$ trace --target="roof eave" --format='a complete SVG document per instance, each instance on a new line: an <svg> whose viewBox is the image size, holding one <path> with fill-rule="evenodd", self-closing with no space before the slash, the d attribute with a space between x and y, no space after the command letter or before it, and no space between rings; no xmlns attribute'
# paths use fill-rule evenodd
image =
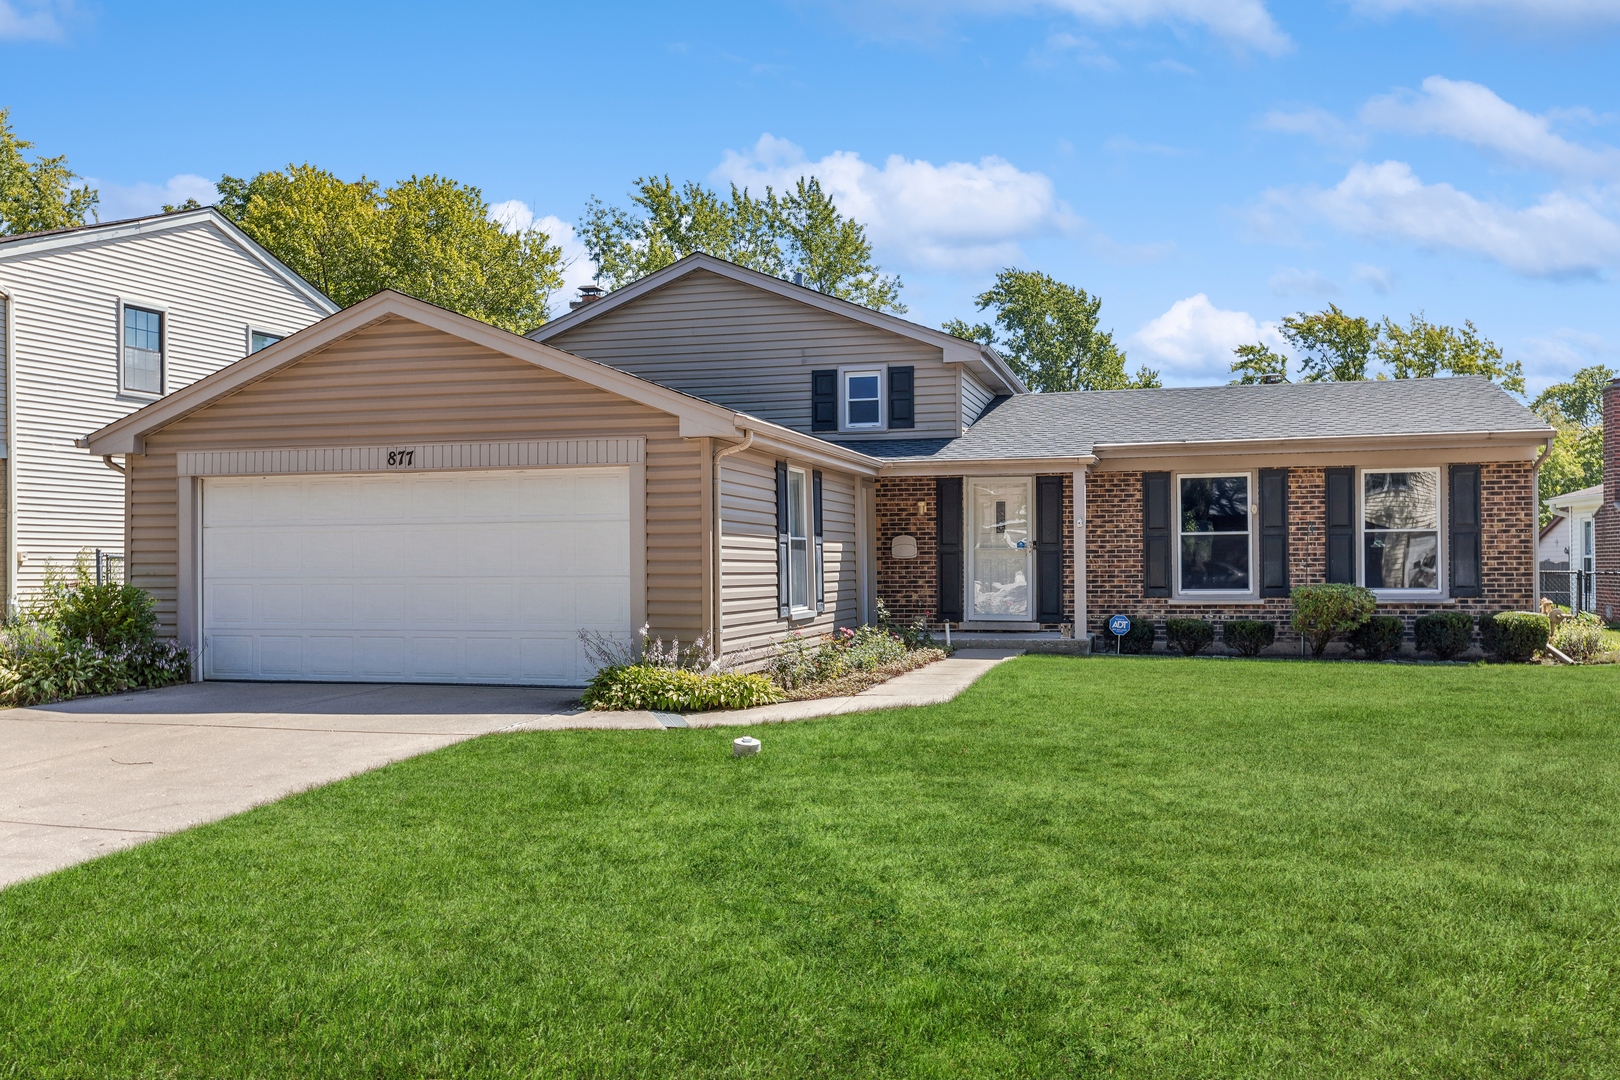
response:
<svg viewBox="0 0 1620 1080"><path fill-rule="evenodd" d="M1154 442L1095 443L1094 450L1099 456L1138 456L1207 455L1237 452L1250 453L1280 450L1311 452L1338 452L1349 446L1368 446L1382 448L1458 448L1501 444L1530 445L1545 442L1554 432L1549 428L1513 430L1484 430L1444 433L1422 433L1265 438L1221 440L1177 440Z"/></svg>

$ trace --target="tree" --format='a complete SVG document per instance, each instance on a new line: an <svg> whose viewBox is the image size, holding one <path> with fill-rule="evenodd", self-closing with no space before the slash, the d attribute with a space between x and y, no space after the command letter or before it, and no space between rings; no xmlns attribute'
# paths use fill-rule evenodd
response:
<svg viewBox="0 0 1620 1080"><path fill-rule="evenodd" d="M993 285L975 299L979 311L994 309L994 325L951 320L943 326L948 333L999 348L1022 380L1034 391L1052 392L1160 387L1159 373L1142 366L1134 378L1125 375L1126 354L1115 345L1111 332L1098 332L1101 299L1040 272L1007 268L998 274ZM996 326L1006 336L997 341Z"/></svg>
<svg viewBox="0 0 1620 1080"><path fill-rule="evenodd" d="M91 218L99 201L99 194L87 185L73 187L73 181L80 178L67 166L65 155L35 158L31 164L25 160L24 151L33 149L34 143L17 137L10 126L9 109L0 107L0 236L84 225Z"/></svg>
<svg viewBox="0 0 1620 1080"><path fill-rule="evenodd" d="M562 287L560 249L539 229L505 232L490 217L480 189L438 176L412 177L386 189L366 177L351 183L306 163L244 179L227 176L219 181L220 209L262 245L342 306L350 306L388 287L520 334L546 321L550 294Z"/></svg>
<svg viewBox="0 0 1620 1080"><path fill-rule="evenodd" d="M1554 426L1563 427L1587 427L1600 426L1602 422L1602 401L1604 389L1618 373L1602 365L1593 365L1577 371L1568 382L1549 386L1532 402L1532 409Z"/></svg>
<svg viewBox="0 0 1620 1080"><path fill-rule="evenodd" d="M1569 381L1548 387L1533 402L1532 409L1558 431L1553 448L1544 461L1539 474L1540 493L1543 499L1599 484L1603 479L1603 452L1602 401L1603 389L1617 373L1601 364L1577 370ZM1551 517L1544 503L1539 509L1542 525Z"/></svg>
<svg viewBox="0 0 1620 1080"><path fill-rule="evenodd" d="M688 182L678 187L667 176L638 178L632 191L630 210L591 199L581 223L581 240L597 267L597 281L615 290L691 254L703 252L776 277L802 274L805 286L879 310L902 313L899 277L884 275L874 263L871 244L861 224L842 215L816 178L801 178L790 192L779 194L769 186L762 197L731 185L729 199L700 184Z"/></svg>
<svg viewBox="0 0 1620 1080"><path fill-rule="evenodd" d="M1356 381L1368 378L1369 360L1378 335L1378 327L1364 318L1348 316L1331 303L1326 311L1313 314L1301 312L1283 319L1281 333L1285 340L1303 355L1300 365L1305 381Z"/></svg>
<svg viewBox="0 0 1620 1080"><path fill-rule="evenodd" d="M1429 323L1421 313L1410 316L1408 327L1402 327L1386 317L1382 321L1379 337L1374 348L1377 356L1390 370L1394 378L1430 378L1442 375L1484 375L1514 393L1523 395L1525 388L1521 363L1504 361L1501 348L1481 337L1471 320L1466 320L1461 331L1448 326Z"/></svg>
<svg viewBox="0 0 1620 1080"><path fill-rule="evenodd" d="M1287 382L1287 358L1261 343L1239 345L1233 350L1237 358L1228 369L1241 377L1233 381L1238 384L1249 385L1270 382Z"/></svg>

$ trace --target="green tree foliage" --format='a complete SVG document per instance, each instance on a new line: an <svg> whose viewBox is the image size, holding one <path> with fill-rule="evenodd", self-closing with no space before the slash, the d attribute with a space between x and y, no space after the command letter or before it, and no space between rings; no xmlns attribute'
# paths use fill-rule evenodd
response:
<svg viewBox="0 0 1620 1080"><path fill-rule="evenodd" d="M1539 474L1540 493L1543 499L1599 484L1603 478L1602 392L1608 382L1616 376L1616 372L1602 365L1594 365L1578 370L1569 381L1548 387L1533 402L1532 409L1558 431L1553 448L1544 461ZM1542 525L1551 517L1544 504L1539 508Z"/></svg>
<svg viewBox="0 0 1620 1080"><path fill-rule="evenodd" d="M761 197L732 185L729 198L693 181L677 186L667 176L638 178L631 193L631 208L610 206L593 197L581 223L581 240L598 268L597 280L609 289L622 287L691 254L703 252L776 277L802 274L805 286L876 309L900 313L907 309L899 300L901 282L897 276L884 275L873 261L872 247L861 224L842 215L815 178L801 178L792 190L780 194L768 186Z"/></svg>
<svg viewBox="0 0 1620 1080"><path fill-rule="evenodd" d="M1429 378L1444 375L1484 375L1515 394L1524 394L1525 388L1520 362L1504 362L1502 349L1479 334L1471 320L1466 320L1460 331L1448 326L1430 323L1420 313L1411 316L1407 326L1403 327L1386 317L1382 322L1374 351L1395 378Z"/></svg>
<svg viewBox="0 0 1620 1080"><path fill-rule="evenodd" d="M1369 361L1378 336L1378 327L1364 318L1348 316L1331 303L1327 310L1313 314L1299 313L1284 318L1281 327L1282 337L1303 356L1299 364L1305 381L1356 381L1368 378Z"/></svg>
<svg viewBox="0 0 1620 1080"><path fill-rule="evenodd" d="M66 156L36 157L30 164L23 153L34 148L33 142L18 138L11 128L8 108L0 108L0 236L82 225L92 216L99 201L98 193L87 185L73 187L73 181L80 178L67 167Z"/></svg>
<svg viewBox="0 0 1620 1080"><path fill-rule="evenodd" d="M244 179L227 176L219 181L220 209L247 233L342 306L350 306L388 287L520 334L547 320L549 296L562 286L560 249L539 229L505 232L488 217L488 207L479 189L438 176L412 177L386 189L364 177L352 184L306 163Z"/></svg>
<svg viewBox="0 0 1620 1080"><path fill-rule="evenodd" d="M1617 372L1602 365L1593 365L1577 371L1568 382L1552 385L1542 392L1532 404L1532 409L1553 425L1559 427L1592 427L1601 425L1603 392L1608 383L1617 376Z"/></svg>
<svg viewBox="0 0 1620 1080"><path fill-rule="evenodd" d="M1126 354L1115 343L1111 332L1098 331L1101 299L1040 272L1007 268L998 274L993 285L975 299L978 311L994 310L993 324L971 325L956 319L944 324L946 332L998 348L1028 387L1039 392L1148 388L1162 385L1157 372L1142 366L1132 378L1125 371Z"/></svg>
<svg viewBox="0 0 1620 1080"><path fill-rule="evenodd" d="M1248 385L1270 382L1287 382L1287 358L1261 343L1239 345L1234 351L1236 358L1232 363L1229 370L1240 377L1233 381L1239 384Z"/></svg>

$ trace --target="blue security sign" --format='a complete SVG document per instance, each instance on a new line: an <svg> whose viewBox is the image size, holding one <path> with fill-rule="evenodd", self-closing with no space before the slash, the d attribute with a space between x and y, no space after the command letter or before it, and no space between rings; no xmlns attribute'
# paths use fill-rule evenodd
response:
<svg viewBox="0 0 1620 1080"><path fill-rule="evenodd" d="M1114 635L1122 637L1130 632L1131 626L1131 620L1126 616L1121 614L1113 616L1109 621L1108 628Z"/></svg>

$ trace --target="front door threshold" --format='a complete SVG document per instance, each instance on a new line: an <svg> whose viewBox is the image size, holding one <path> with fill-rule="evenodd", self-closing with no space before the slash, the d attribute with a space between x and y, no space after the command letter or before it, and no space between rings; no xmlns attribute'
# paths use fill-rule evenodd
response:
<svg viewBox="0 0 1620 1080"><path fill-rule="evenodd" d="M953 624L953 629L971 632L1017 632L1026 633L1042 629L1042 623L1029 621L998 621L969 621Z"/></svg>

